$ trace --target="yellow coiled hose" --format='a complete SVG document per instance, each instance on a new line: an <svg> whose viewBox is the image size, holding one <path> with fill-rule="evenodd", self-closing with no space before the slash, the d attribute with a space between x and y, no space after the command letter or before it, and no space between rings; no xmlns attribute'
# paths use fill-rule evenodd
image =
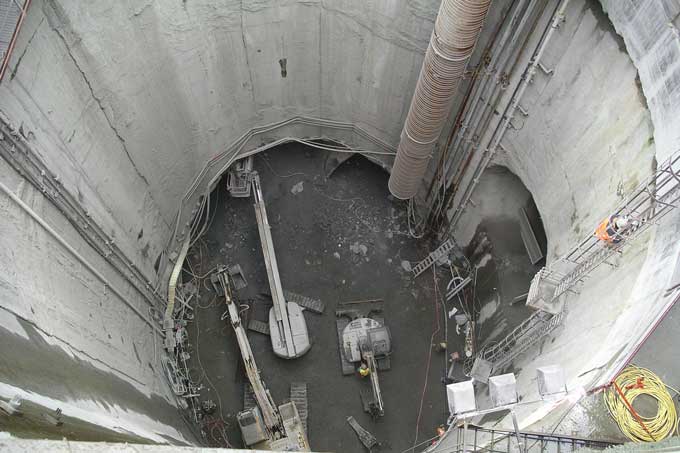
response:
<svg viewBox="0 0 680 453"><path fill-rule="evenodd" d="M661 440L678 431L678 418L673 399L668 389L678 394L677 390L665 384L656 374L649 370L631 365L622 371L604 393L604 401L612 417L617 423L623 434L635 442L652 442ZM651 417L646 417L638 413L634 414L631 409L636 398L641 395L646 395L657 400L658 407L656 415ZM625 397L625 401L621 394Z"/></svg>

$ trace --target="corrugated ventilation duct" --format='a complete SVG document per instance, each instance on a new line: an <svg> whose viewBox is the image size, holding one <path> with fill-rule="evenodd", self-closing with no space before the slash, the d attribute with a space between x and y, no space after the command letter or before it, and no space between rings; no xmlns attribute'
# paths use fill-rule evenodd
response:
<svg viewBox="0 0 680 453"><path fill-rule="evenodd" d="M420 181L424 175L432 153L433 148L444 126L451 109L454 96L483 25L491 0L444 0L441 5L401 136L396 159L391 174L388 185L391 193L399 199L409 199L415 195Z"/></svg>

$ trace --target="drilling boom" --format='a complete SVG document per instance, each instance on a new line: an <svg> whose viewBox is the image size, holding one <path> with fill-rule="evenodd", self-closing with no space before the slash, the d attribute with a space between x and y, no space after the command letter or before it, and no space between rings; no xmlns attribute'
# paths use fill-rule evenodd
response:
<svg viewBox="0 0 680 453"><path fill-rule="evenodd" d="M262 414L263 420L267 428L271 434L282 429L281 421L278 412L272 399L262 380L244 328L241 323L239 312L239 308L236 304L233 299L229 278L226 272L220 272L218 275L219 281L223 288L231 324L235 333L248 379L253 389L254 395Z"/></svg>

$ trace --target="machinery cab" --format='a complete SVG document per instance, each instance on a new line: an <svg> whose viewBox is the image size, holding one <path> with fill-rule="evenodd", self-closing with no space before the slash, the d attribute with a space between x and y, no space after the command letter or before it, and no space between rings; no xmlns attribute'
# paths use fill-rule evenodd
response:
<svg viewBox="0 0 680 453"><path fill-rule="evenodd" d="M364 361L366 353L372 353L375 359L387 356L391 353L391 336L388 328L382 323L375 319L362 317L353 320L345 327L342 333L343 347L342 351L345 359L349 362L354 363Z"/></svg>
<svg viewBox="0 0 680 453"><path fill-rule="evenodd" d="M368 367L370 379L370 390L360 392L362 403L365 411L375 418L384 416L384 404L378 378L378 370L389 369L389 358L392 350L391 343L391 336L389 330L381 320L365 317L357 317L347 324L342 331L342 342L341 349L344 362L355 365L361 363Z"/></svg>
<svg viewBox="0 0 680 453"><path fill-rule="evenodd" d="M367 330L366 335L367 335L366 346L368 348L372 351L375 358L378 359L386 356L391 353L391 336L388 328L384 324Z"/></svg>
<svg viewBox="0 0 680 453"><path fill-rule="evenodd" d="M241 433L244 444L249 447L266 440L269 438L268 433L258 406L249 409L239 412L236 417Z"/></svg>
<svg viewBox="0 0 680 453"><path fill-rule="evenodd" d="M238 413L236 417L241 433L244 444L249 447L260 450L273 451L310 451L305 430L294 402L289 402L278 407L283 429L272 434L268 432L259 408L256 406Z"/></svg>

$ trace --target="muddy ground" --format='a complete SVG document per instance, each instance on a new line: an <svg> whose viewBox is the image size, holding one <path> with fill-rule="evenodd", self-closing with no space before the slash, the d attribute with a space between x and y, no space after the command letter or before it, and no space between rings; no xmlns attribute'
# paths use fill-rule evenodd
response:
<svg viewBox="0 0 680 453"><path fill-rule="evenodd" d="M249 333L251 344L264 378L278 404L287 400L291 381L307 382L309 398L309 440L314 451L358 452L363 448L345 420L352 415L384 444L382 450L400 452L412 446L418 429L418 443L433 437L437 426L445 421L447 416L444 387L441 381L445 366L445 354L433 352L428 364L432 332L437 330L435 342L442 340L445 330L443 308L435 309L435 279L430 271L416 279L402 266L403 261L417 262L428 254L432 245L428 241L412 239L408 234L405 203L389 196L386 172L362 157L356 156L343 163L328 180L324 174L325 152L291 144L256 156L255 167L260 175L283 287L288 290L324 301L327 308L323 315L305 313L313 347L304 357L285 361L273 354L269 337L253 332ZM265 321L269 302L260 294L270 292L251 198L228 198L226 188L221 185L210 229L190 252L189 257L194 273L200 276L218 264L241 264L249 285L237 295L243 301L251 301L247 315ZM380 374L386 411L385 416L374 422L362 409L358 390L370 384L356 376L343 376L340 367L334 311L339 301L382 298L386 303L384 316L393 338L392 369ZM201 288L196 320L189 328L191 342L200 354L200 365L194 352L192 359L194 375L205 386L201 398L215 400L229 426L229 439L234 446L240 445L240 436L232 416L242 408L243 377L239 367L240 356L231 327L221 317L226 308L206 283ZM448 341L451 349L460 349L462 339L453 333ZM449 281L441 276L437 283L442 292ZM422 403L422 415L418 418L425 381L427 386Z"/></svg>

